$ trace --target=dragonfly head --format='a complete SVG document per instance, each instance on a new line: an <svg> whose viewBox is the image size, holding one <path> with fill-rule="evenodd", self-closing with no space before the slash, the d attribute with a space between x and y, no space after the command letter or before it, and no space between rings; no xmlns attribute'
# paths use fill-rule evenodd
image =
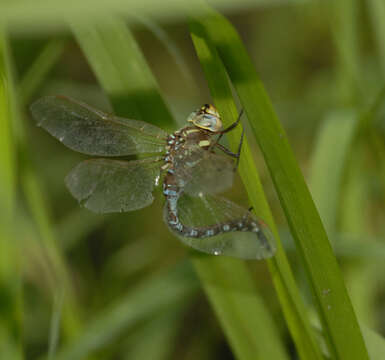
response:
<svg viewBox="0 0 385 360"><path fill-rule="evenodd" d="M212 132L217 132L221 131L223 127L221 119L219 113L213 105L205 104L199 109L191 113L188 118L187 121L192 123L199 128L208 130Z"/></svg>

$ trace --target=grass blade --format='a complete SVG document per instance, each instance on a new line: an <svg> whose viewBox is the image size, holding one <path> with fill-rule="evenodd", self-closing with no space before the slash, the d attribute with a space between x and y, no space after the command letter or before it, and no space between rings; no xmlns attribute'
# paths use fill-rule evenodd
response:
<svg viewBox="0 0 385 360"><path fill-rule="evenodd" d="M378 50L380 57L380 64L382 71L383 78L385 78L385 3L381 0L370 0L366 3L369 8L371 19L374 29L374 33L375 39L377 43Z"/></svg>
<svg viewBox="0 0 385 360"><path fill-rule="evenodd" d="M47 205L44 198L41 182L35 171L35 167L31 159L27 133L25 125L20 114L17 119L17 143L20 156L20 181L25 195L26 203L31 217L35 223L38 229L39 235L37 246L44 255L41 258L44 262L44 268L50 269L46 273L48 280L48 286L52 292L54 299L58 294L62 294L64 298L63 302L62 321L64 338L71 338L80 329L79 310L77 304L70 273L67 267L66 261L55 237L55 233ZM59 41L54 41L48 45L38 57L34 64L28 69L20 87L22 101L27 101L32 94L44 79L48 72L57 60L63 48L64 44Z"/></svg>
<svg viewBox="0 0 385 360"><path fill-rule="evenodd" d="M321 359L321 353L312 335L311 329L306 317L306 311L301 299L285 254L280 244L279 244L276 256L268 262L282 307L299 354L304 359ZM236 117L236 108L232 97L232 93L227 78L226 72L215 49L210 43L198 23L192 22L190 27L194 44L215 102L222 115L227 127ZM265 198L260 180L246 139L244 140L239 170L254 209L269 223L274 231L277 240L279 241L278 233L273 225L272 217ZM228 134L231 149L236 149L242 129L239 127ZM265 339L268 343L273 340Z"/></svg>
<svg viewBox="0 0 385 360"><path fill-rule="evenodd" d="M16 196L16 151L13 136L13 121L17 115L16 110L14 86L11 71L9 48L5 33L0 29L0 151L0 290L0 358L9 359L23 359L21 326L22 322L22 300L20 244L14 230L16 212L15 208Z"/></svg>
<svg viewBox="0 0 385 360"><path fill-rule="evenodd" d="M118 19L106 18L102 24L93 26L83 25L73 22L72 28L78 41L82 48L100 83L107 93L116 113L134 119L150 120L155 124L163 126L167 123L169 127L173 123L171 115L159 93L158 86L141 52L132 35L123 22Z"/></svg>
<svg viewBox="0 0 385 360"><path fill-rule="evenodd" d="M373 360L382 360L385 353L385 339L380 335L374 331L368 328L363 324L361 324L362 332L370 355L370 359Z"/></svg>
<svg viewBox="0 0 385 360"><path fill-rule="evenodd" d="M66 44L66 41L62 39L55 39L47 43L27 72L24 76L19 85L19 94L21 98L21 102L25 104L29 102L33 93L34 93L46 76L53 66L58 60L63 51Z"/></svg>
<svg viewBox="0 0 385 360"><path fill-rule="evenodd" d="M193 261L201 281L219 320L229 340L231 346L237 359L289 359L280 338L275 325L268 313L262 300L258 295L254 282L244 262L237 259L227 259L210 257L202 255L196 255Z"/></svg>
<svg viewBox="0 0 385 360"><path fill-rule="evenodd" d="M339 268L320 218L293 153L284 130L279 122L268 97L249 57L238 35L232 26L224 18L213 11L208 10L209 14L201 22L207 32L210 39L215 45L233 83L250 122L251 127L263 153L299 252L301 258L304 264L318 307L320 317L332 357L339 359L368 359L367 351Z"/></svg>
<svg viewBox="0 0 385 360"><path fill-rule="evenodd" d="M310 186L313 197L323 221L325 227L332 236L336 230L336 223L342 180L348 155L356 133L357 122L357 116L353 111L345 110L332 112L323 123L319 132L311 162ZM328 177L323 175L328 173Z"/></svg>
<svg viewBox="0 0 385 360"><path fill-rule="evenodd" d="M364 247L368 246L368 236L371 232L367 215L368 203L366 191L367 184L364 176L366 172L364 166L365 162L364 143L370 144L370 134L375 130L377 117L385 98L385 91L381 91L369 109L358 116L351 110L341 110L332 112L323 123L318 135L313 156L310 183L313 196L328 233L333 238L340 231L337 227L337 220L339 220L343 232L357 234L356 238L350 239ZM358 265L351 264L347 283L350 289L352 301L361 321L365 319L367 324L371 323L371 304L374 300L375 286L375 273L379 271L378 264L372 262ZM338 206L343 199L343 206ZM366 250L359 252L364 255ZM350 240L350 247L354 246Z"/></svg>
<svg viewBox="0 0 385 360"><path fill-rule="evenodd" d="M193 275L190 266L184 264L173 269L165 274L160 274L155 276L151 276L120 299L116 304L112 305L103 311L100 315L96 316L76 339L58 352L55 359L58 360L74 360L87 358L90 354L106 345L115 339L124 331L137 324L140 320L149 319L153 316L172 306L185 302L187 298L193 294L197 288L197 284L196 279Z"/></svg>
<svg viewBox="0 0 385 360"><path fill-rule="evenodd" d="M182 322L184 318L180 315L185 309L186 305L190 305L188 303L177 304L170 308L163 311L160 315L156 315L129 337L127 345L125 345L126 351L123 360L129 360L133 359L138 360L145 360L149 359L154 360L166 360L172 358L172 355L175 351L174 346L178 333L183 326ZM148 343L148 339L151 339L151 347Z"/></svg>

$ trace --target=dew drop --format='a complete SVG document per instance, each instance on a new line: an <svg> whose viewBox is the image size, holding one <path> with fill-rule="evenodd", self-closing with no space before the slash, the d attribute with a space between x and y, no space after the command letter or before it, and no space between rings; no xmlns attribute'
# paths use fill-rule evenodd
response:
<svg viewBox="0 0 385 360"><path fill-rule="evenodd" d="M331 291L330 287L329 289L324 289L323 288L322 293L324 296L329 294Z"/></svg>
<svg viewBox="0 0 385 360"><path fill-rule="evenodd" d="M158 186L159 184L160 175L157 175L155 179L155 186Z"/></svg>

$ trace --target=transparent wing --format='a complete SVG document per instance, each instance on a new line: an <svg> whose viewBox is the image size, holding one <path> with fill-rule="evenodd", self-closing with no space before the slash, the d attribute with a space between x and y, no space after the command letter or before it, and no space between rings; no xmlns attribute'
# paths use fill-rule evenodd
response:
<svg viewBox="0 0 385 360"><path fill-rule="evenodd" d="M83 206L92 211L98 213L125 212L142 208L151 204L153 200L152 192L155 186L156 179L160 174L160 166L162 163L160 157L153 157L140 160L132 161L122 161L107 159L93 159L84 161L78 164L67 176L65 180L67 186L71 193Z"/></svg>
<svg viewBox="0 0 385 360"><path fill-rule="evenodd" d="M209 228L214 225L221 224L222 229L224 225L229 224L233 227L238 221L242 221L246 218L256 224L259 230L258 232L244 231L238 231L233 228L233 231L225 232L214 236L210 236L202 238L196 238L177 235L183 243L193 248L206 253L218 255L223 255L246 259L261 259L268 258L274 255L275 251L275 243L273 235L267 226L259 219L252 214L246 209L222 197L206 195L207 196L193 197L183 193L178 202L178 210L181 223L190 227L196 228Z"/></svg>
<svg viewBox="0 0 385 360"><path fill-rule="evenodd" d="M208 151L198 146L188 150L186 155L184 150L178 151L175 157L174 165L176 178L179 186L183 188L185 193L195 196L202 194L216 194L224 191L232 186L234 177L234 163L230 158ZM183 151L180 158L178 154Z"/></svg>
<svg viewBox="0 0 385 360"><path fill-rule="evenodd" d="M90 155L107 156L122 156L139 153L155 153L163 151L167 134L162 129L141 121L127 119L114 116L95 109L85 104L63 96L47 96L38 100L31 105L31 112L38 125L42 127L52 135L73 150Z"/></svg>

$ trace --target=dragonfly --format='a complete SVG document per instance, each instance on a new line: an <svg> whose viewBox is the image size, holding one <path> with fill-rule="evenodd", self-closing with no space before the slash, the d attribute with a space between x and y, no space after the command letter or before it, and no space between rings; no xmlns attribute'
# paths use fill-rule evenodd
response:
<svg viewBox="0 0 385 360"><path fill-rule="evenodd" d="M236 154L218 142L222 136L236 127L241 118L224 130L220 115L214 106L206 104L189 115L186 126L172 133L168 133L162 129L147 122L119 117L99 110L79 101L63 96L45 96L32 104L30 108L33 117L40 126L70 149L95 157L79 163L65 178L65 183L71 194L86 208L96 213L129 212L149 206L154 200L153 191L162 184L165 201L163 217L170 230L186 245L202 252L215 255L222 255L246 259L265 259L273 256L275 252L275 244L273 235L265 223L254 215L251 209L247 209L219 195L232 186L234 175L239 159L242 141ZM127 160L128 156L142 154L147 155L135 160Z"/></svg>

